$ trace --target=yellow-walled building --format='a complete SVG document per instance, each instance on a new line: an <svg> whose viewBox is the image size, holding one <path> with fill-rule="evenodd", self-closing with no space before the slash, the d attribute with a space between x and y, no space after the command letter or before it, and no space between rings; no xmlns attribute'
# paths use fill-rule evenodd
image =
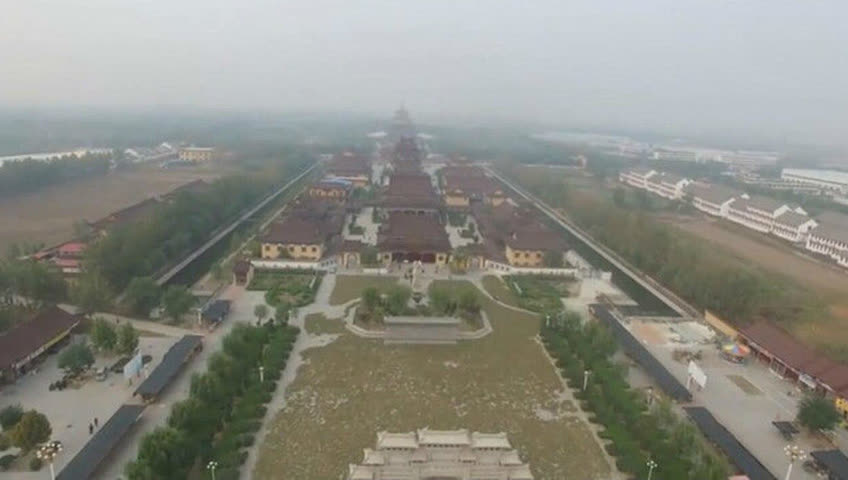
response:
<svg viewBox="0 0 848 480"><path fill-rule="evenodd" d="M284 221L273 225L262 239L261 244L261 257L268 260L285 259L316 261L321 259L324 253L326 240L319 225L315 222L306 219L291 217Z"/></svg>
<svg viewBox="0 0 848 480"><path fill-rule="evenodd" d="M545 253L553 252L563 255L566 248L565 243L557 233L538 225L530 228L521 229L516 231L504 241L506 259L510 265L518 267L545 267Z"/></svg>

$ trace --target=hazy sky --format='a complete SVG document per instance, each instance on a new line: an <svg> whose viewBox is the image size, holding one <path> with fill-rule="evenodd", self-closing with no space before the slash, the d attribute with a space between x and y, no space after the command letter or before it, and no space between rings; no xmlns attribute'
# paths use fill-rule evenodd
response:
<svg viewBox="0 0 848 480"><path fill-rule="evenodd" d="M42 105L234 107L291 110L310 109L386 113L403 101L418 118L454 117L535 120L566 125L626 127L697 133L724 132L848 145L848 1L842 0L557 0L500 1L424 0L361 1L348 0L3 0L0 16L0 104L19 106Z"/></svg>

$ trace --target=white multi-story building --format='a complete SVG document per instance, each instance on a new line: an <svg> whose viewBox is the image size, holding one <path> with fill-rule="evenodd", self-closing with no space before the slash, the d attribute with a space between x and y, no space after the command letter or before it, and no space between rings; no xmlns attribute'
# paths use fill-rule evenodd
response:
<svg viewBox="0 0 848 480"><path fill-rule="evenodd" d="M774 221L771 233L779 237L794 243L801 243L806 242L808 233L813 229L819 225L816 220L804 214L799 213L795 211L786 211L777 217Z"/></svg>
<svg viewBox="0 0 848 480"><path fill-rule="evenodd" d="M516 450L512 448L505 433L489 434L476 432L472 433L465 429L452 431L441 431L420 429L415 432L403 433L379 432L375 449L365 449L362 464L349 466L347 480L386 480L393 479L416 480L453 479L472 480L534 480L529 466L522 462Z"/></svg>
<svg viewBox="0 0 848 480"><path fill-rule="evenodd" d="M679 199L683 197L684 189L691 181L680 176L668 173L663 173L658 175L653 175L646 180L646 186L648 190L662 197L669 199Z"/></svg>
<svg viewBox="0 0 848 480"><path fill-rule="evenodd" d="M694 162L704 161L699 152L695 149L667 147L661 147L653 150L653 159L660 160Z"/></svg>
<svg viewBox="0 0 848 480"><path fill-rule="evenodd" d="M727 216L730 205L737 199L749 199L748 195L743 193L723 186L715 185L692 184L687 187L688 194L691 195L693 206L697 209L710 215L724 218Z"/></svg>
<svg viewBox="0 0 848 480"><path fill-rule="evenodd" d="M813 252L822 254L829 257L841 266L848 267L848 228L842 226L832 225L820 225L810 231L805 245L807 250Z"/></svg>
<svg viewBox="0 0 848 480"><path fill-rule="evenodd" d="M648 188L648 179L658 174L655 170L646 168L633 168L635 169L621 171L619 175L619 180L622 182L637 188L646 189Z"/></svg>
<svg viewBox="0 0 848 480"><path fill-rule="evenodd" d="M801 214L807 214L799 207L795 209L784 203L767 197L759 196L753 196L748 199L738 199L731 203L728 208L727 218L732 221L754 230L764 233L768 233L772 230L775 219L784 213L790 211L794 211Z"/></svg>
<svg viewBox="0 0 848 480"><path fill-rule="evenodd" d="M813 185L831 191L843 194L848 193L848 173L834 170L800 169L783 169L781 173L781 178L786 181L807 185Z"/></svg>

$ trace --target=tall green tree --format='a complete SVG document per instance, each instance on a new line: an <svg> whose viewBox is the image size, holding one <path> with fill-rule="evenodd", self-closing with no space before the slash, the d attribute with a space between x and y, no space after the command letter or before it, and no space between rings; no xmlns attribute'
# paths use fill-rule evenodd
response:
<svg viewBox="0 0 848 480"><path fill-rule="evenodd" d="M809 394L803 398L799 405L798 416L798 422L813 431L826 430L831 430L839 423L841 417L833 401L823 396L815 394Z"/></svg>
<svg viewBox="0 0 848 480"><path fill-rule="evenodd" d="M14 427L20 420L24 413L24 411L20 404L15 404L4 407L0 412L0 426L3 430L8 431Z"/></svg>
<svg viewBox="0 0 848 480"><path fill-rule="evenodd" d="M177 321L190 310L195 301L194 297L188 291L185 287L177 285L171 285L165 292L162 299L166 314L175 321Z"/></svg>
<svg viewBox="0 0 848 480"><path fill-rule="evenodd" d="M190 468L194 462L197 449L197 445L192 444L183 432L169 427L160 427L143 437L136 460L129 463L126 469L126 473L129 480L146 480L179 479L187 478Z"/></svg>
<svg viewBox="0 0 848 480"><path fill-rule="evenodd" d="M380 301L380 293L376 287L368 287L363 290L361 298L362 306L369 312L373 312L375 308L379 305Z"/></svg>
<svg viewBox="0 0 848 480"><path fill-rule="evenodd" d="M59 302L65 299L67 292L67 286L60 273L50 269L44 264L30 260L20 260L7 263L5 269L11 280L13 290L16 295L23 298L26 303L33 305L46 304Z"/></svg>
<svg viewBox="0 0 848 480"><path fill-rule="evenodd" d="M129 355L133 353L138 346L139 340L139 336L137 331L131 323L127 321L120 325L121 326L117 329L116 348L117 352L123 355Z"/></svg>
<svg viewBox="0 0 848 480"><path fill-rule="evenodd" d="M405 286L398 285L390 287L388 291L386 301L386 308L391 315L401 315L406 310L411 294L411 290Z"/></svg>
<svg viewBox="0 0 848 480"><path fill-rule="evenodd" d="M478 296L474 290L470 289L466 289L461 292L458 301L458 307L465 312L474 313L478 312L480 309L480 302Z"/></svg>
<svg viewBox="0 0 848 480"><path fill-rule="evenodd" d="M455 304L449 291L443 288L436 287L429 289L429 304L435 313L439 315L448 315L452 314L455 306Z"/></svg>
<svg viewBox="0 0 848 480"><path fill-rule="evenodd" d="M34 447L49 440L52 430L49 421L45 415L34 410L25 412L9 434L13 444L25 452L29 452Z"/></svg>
<svg viewBox="0 0 848 480"><path fill-rule="evenodd" d="M115 327L112 323L102 318L95 318L91 331L90 337L93 345L96 349L103 351L111 351L115 349L117 344L117 335Z"/></svg>
<svg viewBox="0 0 848 480"><path fill-rule="evenodd" d="M88 345L84 344L74 344L65 349L59 356L58 361L58 366L72 374L77 374L84 370L94 363L94 357Z"/></svg>
<svg viewBox="0 0 848 480"><path fill-rule="evenodd" d="M95 312L104 310L110 305L112 296L112 291L106 280L96 273L86 273L76 280L70 289L70 300L84 312Z"/></svg>
<svg viewBox="0 0 848 480"><path fill-rule="evenodd" d="M129 308L133 314L140 315L146 317L150 314L150 311L159 304L161 293L160 288L152 278L148 277L136 277L131 280L124 294L124 302Z"/></svg>

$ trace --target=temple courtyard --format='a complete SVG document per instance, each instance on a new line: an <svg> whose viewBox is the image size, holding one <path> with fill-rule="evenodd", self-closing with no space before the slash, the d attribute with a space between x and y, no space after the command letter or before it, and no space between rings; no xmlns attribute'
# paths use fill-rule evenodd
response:
<svg viewBox="0 0 848 480"><path fill-rule="evenodd" d="M481 303L495 331L482 339L450 345L384 345L382 341L360 338L341 327L333 328L331 315L302 315L298 321L307 323L303 334L315 340L303 353L303 363L285 393L285 405L275 415L262 441L251 477L255 479L336 479L345 476L349 465L361 462L363 449L371 447L379 431L408 432L421 428L452 430L462 428L483 432L505 432L524 463L529 463L535 479L590 480L616 478L597 438L535 338L540 324L535 315L498 304L480 291ZM452 289L471 286L467 281L435 280L438 285ZM331 295L319 293L314 310L321 311L320 302ZM328 304L325 312L342 310ZM349 289L344 281L335 287ZM335 277L326 284L335 285Z"/></svg>

